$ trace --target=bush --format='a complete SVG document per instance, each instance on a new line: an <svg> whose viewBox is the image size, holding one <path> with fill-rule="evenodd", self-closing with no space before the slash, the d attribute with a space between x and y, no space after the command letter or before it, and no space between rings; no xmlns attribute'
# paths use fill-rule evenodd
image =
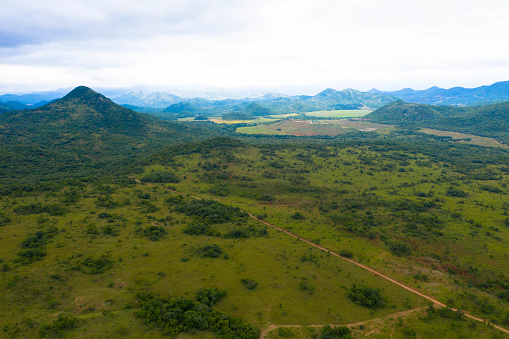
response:
<svg viewBox="0 0 509 339"><path fill-rule="evenodd" d="M348 327L344 326L340 326L332 329L330 325L327 325L322 328L321 334L321 338L324 339L335 339L352 338L351 335L351 331Z"/></svg>
<svg viewBox="0 0 509 339"><path fill-rule="evenodd" d="M207 245L203 247L198 248L196 252L202 257L215 258L216 258L220 257L223 252L221 248L216 244L212 244L214 245Z"/></svg>
<svg viewBox="0 0 509 339"><path fill-rule="evenodd" d="M467 197L468 195L467 193L459 189L450 187L446 192L447 197L448 196L457 197Z"/></svg>
<svg viewBox="0 0 509 339"><path fill-rule="evenodd" d="M408 248L408 245L404 243L393 243L395 244L391 244L389 250L390 248L391 253L397 256L404 256L409 255L411 254L411 250L409 246Z"/></svg>
<svg viewBox="0 0 509 339"><path fill-rule="evenodd" d="M167 299L148 294L139 294L140 302L136 315L144 320L145 323L159 327L162 333L174 337L183 332L191 332L194 330L208 330L216 334L217 338L231 338L258 339L260 334L258 329L250 325L243 324L240 319L231 317L223 313L214 310L205 303L199 302L182 297L178 297L173 299ZM204 293L206 296L212 292L209 291ZM213 290L212 295L217 293ZM223 292L217 291L221 295Z"/></svg>
<svg viewBox="0 0 509 339"><path fill-rule="evenodd" d="M104 254L98 258L93 258L91 255L84 259L75 266L74 269L79 270L86 274L100 274L104 272L112 267L114 262L109 255Z"/></svg>
<svg viewBox="0 0 509 339"><path fill-rule="evenodd" d="M226 294L226 290L221 291L216 288L211 288L213 289L202 289L198 291L196 298L197 301L205 304L209 306L212 306L221 300Z"/></svg>
<svg viewBox="0 0 509 339"><path fill-rule="evenodd" d="M152 225L144 229L143 234L148 237L149 237L150 240L155 241L159 240L160 239L166 234L166 230L162 227L160 226L156 226Z"/></svg>
<svg viewBox="0 0 509 339"><path fill-rule="evenodd" d="M39 336L43 337L47 336L58 337L62 336L64 330L68 330L74 328L78 326L78 318L71 315L65 314L59 314L57 319L51 323L42 325L39 330Z"/></svg>
<svg viewBox="0 0 509 339"><path fill-rule="evenodd" d="M249 279L242 279L241 282L243 286L250 290L251 290L255 289L258 285L258 283L253 280Z"/></svg>
<svg viewBox="0 0 509 339"><path fill-rule="evenodd" d="M0 213L0 226L3 226L11 222L10 218L9 218L2 213L1 211Z"/></svg>
<svg viewBox="0 0 509 339"><path fill-rule="evenodd" d="M375 309L377 308L381 308L385 306L385 301L381 294L379 289L375 289L368 287L357 287L354 283L347 295L355 304L362 306Z"/></svg>
<svg viewBox="0 0 509 339"><path fill-rule="evenodd" d="M180 181L179 179L174 173L166 171L162 171L158 172L155 172L148 174L141 178L141 181L145 182L158 183L177 183Z"/></svg>
<svg viewBox="0 0 509 339"><path fill-rule="evenodd" d="M183 230L183 233L190 235L200 235L217 236L221 236L221 233L210 226L204 223L196 222L194 222L190 224Z"/></svg>
<svg viewBox="0 0 509 339"><path fill-rule="evenodd" d="M340 253L340 256L347 258L353 258L353 253L351 251L347 250L340 250L339 255Z"/></svg>
<svg viewBox="0 0 509 339"><path fill-rule="evenodd" d="M301 220L305 219L305 216L299 212L295 212L291 217L292 219L297 220Z"/></svg>

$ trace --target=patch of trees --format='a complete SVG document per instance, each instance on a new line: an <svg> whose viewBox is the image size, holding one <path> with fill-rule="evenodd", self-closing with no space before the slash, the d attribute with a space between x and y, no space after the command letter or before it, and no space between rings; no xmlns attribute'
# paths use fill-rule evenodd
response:
<svg viewBox="0 0 509 339"><path fill-rule="evenodd" d="M109 254L104 254L98 257L88 256L77 263L73 268L74 270L78 270L83 273L92 275L105 273L103 272L113 267L114 262L112 258L111 258Z"/></svg>
<svg viewBox="0 0 509 339"><path fill-rule="evenodd" d="M10 218L1 212L0 213L0 226L2 226L6 225L11 222Z"/></svg>
<svg viewBox="0 0 509 339"><path fill-rule="evenodd" d="M189 224L188 224L184 230L183 229L183 233L190 235L198 235L217 236L221 236L221 233L213 228L211 226L204 223L198 222L193 222Z"/></svg>
<svg viewBox="0 0 509 339"><path fill-rule="evenodd" d="M210 245L206 245L202 247L198 247L195 251L196 254L203 258L217 258L221 256L223 252L223 251L217 244L214 244Z"/></svg>
<svg viewBox="0 0 509 339"><path fill-rule="evenodd" d="M235 221L246 221L248 216L245 212L241 211L238 207L227 206L214 200L195 200L188 201L182 198L173 197L166 200L168 204L175 206L175 211L194 217L199 221L208 224L221 223Z"/></svg>
<svg viewBox="0 0 509 339"><path fill-rule="evenodd" d="M244 112L232 112L222 116L222 119L225 120L251 120L255 119L253 116L248 113Z"/></svg>
<svg viewBox="0 0 509 339"><path fill-rule="evenodd" d="M330 325L326 325L322 328L321 333L321 339L347 339L352 338L351 334L351 330L348 327L344 326L340 326L332 328Z"/></svg>
<svg viewBox="0 0 509 339"><path fill-rule="evenodd" d="M57 319L52 322L48 324L43 324L39 329L39 333L40 337L59 337L63 336L65 331L78 327L80 321L75 316L63 313L59 313Z"/></svg>
<svg viewBox="0 0 509 339"><path fill-rule="evenodd" d="M15 207L13 211L20 215L25 215L36 214L47 213L53 216L59 216L64 215L67 211L65 208L57 204L44 205L40 203L31 203L33 204L22 205Z"/></svg>
<svg viewBox="0 0 509 339"><path fill-rule="evenodd" d="M217 196L225 197L229 195L230 191L228 186L224 184L216 184L209 189L209 192Z"/></svg>
<svg viewBox="0 0 509 339"><path fill-rule="evenodd" d="M469 194L460 189L452 187L451 187L446 191L446 195L448 196L455 197L467 197L468 195Z"/></svg>
<svg viewBox="0 0 509 339"><path fill-rule="evenodd" d="M245 324L239 319L231 317L221 312L215 311L211 306L214 304L209 297L217 301L221 298L215 298L223 292L213 290L206 292L198 293L198 297L202 301L197 301L181 297L171 299L153 295L154 294L139 294L139 307L135 314L140 318L142 318L145 324L155 326L160 328L162 333L166 335L175 336L180 333L191 332L195 330L210 331L214 333L219 338L234 338L257 339L260 334L258 329L253 326Z"/></svg>
<svg viewBox="0 0 509 339"><path fill-rule="evenodd" d="M246 228L242 228L238 227L234 228L224 235L225 238L230 238L235 239L240 238L244 238L246 239L251 237L252 236L265 236L269 233L268 232L266 228L261 228L251 225Z"/></svg>
<svg viewBox="0 0 509 339"><path fill-rule="evenodd" d="M249 279L243 278L245 279L241 279L241 282L244 287L250 290L251 290L255 289L258 285L259 284L255 281L251 279Z"/></svg>
<svg viewBox="0 0 509 339"><path fill-rule="evenodd" d="M19 258L14 261L19 262L25 264L29 264L35 261L40 260L45 257L46 253L44 250L44 245L59 232L56 227L51 227L44 231L40 230L29 236L21 243L22 250L18 254Z"/></svg>
<svg viewBox="0 0 509 339"><path fill-rule="evenodd" d="M371 308L375 309L384 307L386 302L382 296L380 290L371 288L366 286L362 287L358 287L354 283L346 296L350 299L356 304L364 307Z"/></svg>
<svg viewBox="0 0 509 339"><path fill-rule="evenodd" d="M143 235L149 238L150 240L155 241L159 240L167 233L164 227L160 226L152 225L147 227L142 230Z"/></svg>
<svg viewBox="0 0 509 339"><path fill-rule="evenodd" d="M224 297L226 296L226 290L221 291L217 288L213 288L211 289L202 289L197 292L196 296L196 300L201 303L203 303L209 306L212 306L218 302Z"/></svg>
<svg viewBox="0 0 509 339"><path fill-rule="evenodd" d="M176 183L180 182L180 180L173 172L165 171L156 171L151 173L150 173L142 177L140 180L144 182L157 183Z"/></svg>

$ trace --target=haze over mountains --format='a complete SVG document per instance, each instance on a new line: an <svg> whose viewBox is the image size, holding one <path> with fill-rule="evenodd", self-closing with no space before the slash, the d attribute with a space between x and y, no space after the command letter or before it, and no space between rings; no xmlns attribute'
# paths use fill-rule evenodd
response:
<svg viewBox="0 0 509 339"><path fill-rule="evenodd" d="M146 93L142 91L132 91L128 89L117 89L101 90L99 91L117 103L142 111L164 109L172 105L184 102L195 107L196 111L205 114L215 111L226 113L241 110L243 105L252 102L256 102L261 104L277 113L300 112L322 110L369 108L376 109L390 102L398 100L426 104L464 106L497 102L509 99L509 81L495 83L491 85L474 88L457 87L446 89L434 87L424 90L403 89L396 91L380 91L375 89L365 92L348 89L341 91L327 89L313 96L305 95L297 95L291 96L283 94L258 91L244 91L236 93L232 91L214 89L197 91L187 90L180 91L182 95L161 91ZM27 94L5 94L0 96L0 113L6 111L38 107L63 96L71 89L61 89L56 91Z"/></svg>

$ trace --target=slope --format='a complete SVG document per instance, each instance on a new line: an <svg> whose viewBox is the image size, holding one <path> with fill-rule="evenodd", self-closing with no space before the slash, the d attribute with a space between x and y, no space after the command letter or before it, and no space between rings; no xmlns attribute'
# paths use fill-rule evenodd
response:
<svg viewBox="0 0 509 339"><path fill-rule="evenodd" d="M439 106L409 103L402 101L397 101L374 111L364 117L375 122L393 124L409 127L425 127L478 135L499 139L509 143L509 101L488 105L473 107Z"/></svg>

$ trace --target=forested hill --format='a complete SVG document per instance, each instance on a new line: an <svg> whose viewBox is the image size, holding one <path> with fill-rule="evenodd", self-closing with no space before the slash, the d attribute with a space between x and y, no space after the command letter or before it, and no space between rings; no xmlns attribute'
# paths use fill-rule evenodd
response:
<svg viewBox="0 0 509 339"><path fill-rule="evenodd" d="M365 116L365 118L369 119L374 122L393 124L409 127L425 127L473 134L497 138L509 144L509 101L502 102L496 104L473 107L442 106L410 103L402 101L398 101L384 106Z"/></svg>
<svg viewBox="0 0 509 339"><path fill-rule="evenodd" d="M1 113L0 118L0 139L3 151L0 155L0 177L39 176L53 173L54 175L81 174L88 168L100 169L107 164L124 159L154 152L168 145L202 139L217 135L220 131L211 125L173 123L130 110L114 103L102 95L86 87L79 86L63 98L36 109Z"/></svg>

